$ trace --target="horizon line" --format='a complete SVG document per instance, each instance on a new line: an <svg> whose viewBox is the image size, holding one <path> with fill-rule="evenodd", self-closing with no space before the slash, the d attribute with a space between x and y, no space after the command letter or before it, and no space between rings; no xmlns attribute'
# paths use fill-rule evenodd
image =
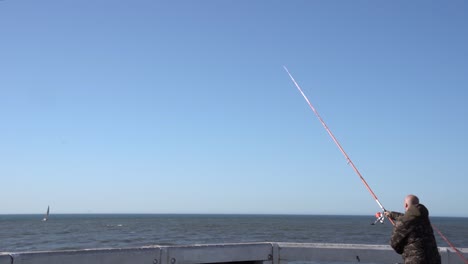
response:
<svg viewBox="0 0 468 264"><path fill-rule="evenodd" d="M373 215L361 214L343 214L321 213L260 213L166 213L134 213L136 212L131 213L129 212L125 213L121 212L115 212L111 213L107 212L94 212L78 213L80 212L73 213L57 212L50 215L195 215L193 216L200 215L198 216L207 215L221 215L232 216L236 215L243 216L360 216L373 217ZM0 216L29 215L43 215L43 213L0 213ZM441 217L464 218L468 218L468 216L439 215L434 215L430 217Z"/></svg>

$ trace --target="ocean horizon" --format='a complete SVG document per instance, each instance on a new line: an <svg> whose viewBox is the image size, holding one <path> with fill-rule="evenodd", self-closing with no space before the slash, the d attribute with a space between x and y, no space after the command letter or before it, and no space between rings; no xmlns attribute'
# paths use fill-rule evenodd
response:
<svg viewBox="0 0 468 264"><path fill-rule="evenodd" d="M375 220L374 216L352 215L297 215L275 214L124 214L89 213L85 214L51 214L48 221L42 222L43 214L9 214L0 215L0 252L14 252L56 250L70 250L96 248L124 248L157 245L176 245L263 242L329 243L388 245L392 227L390 223L371 225ZM463 248L468 246L468 217L431 217L432 222L455 246ZM436 233L435 235L439 246L448 246Z"/></svg>
<svg viewBox="0 0 468 264"><path fill-rule="evenodd" d="M237 216L235 215L244 216L242 215L249 216L338 216L336 217L345 216L357 216L368 217L373 218L373 215L367 214L350 214L314 213L171 213L162 213L130 212L120 212L116 213L112 212L55 212L50 215L196 215L230 215ZM45 213L0 213L0 216L26 215L30 215L31 216L35 215L43 217ZM468 218L468 216L434 215L429 218Z"/></svg>

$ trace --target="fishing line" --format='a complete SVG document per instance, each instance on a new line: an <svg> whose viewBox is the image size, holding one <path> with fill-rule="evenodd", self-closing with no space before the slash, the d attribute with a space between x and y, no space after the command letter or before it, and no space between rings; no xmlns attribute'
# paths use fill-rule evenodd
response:
<svg viewBox="0 0 468 264"><path fill-rule="evenodd" d="M386 210L380 202L379 200L359 171L347 154L341 145L333 134L319 114L318 112L311 103L298 84L285 66L283 66L285 70L288 74L292 81L300 92L304 98L319 120L322 124L325 129L337 146L347 161L347 162L353 169L359 177L369 192L375 200L384 213ZM390 222L394 225L393 219L389 218L388 218Z"/></svg>
<svg viewBox="0 0 468 264"><path fill-rule="evenodd" d="M315 108L304 93L287 68L283 66L285 70L294 84L306 101L327 132L335 143L341 152L344 156L347 162L353 169L359 177L369 192L375 200L384 213L386 210L380 202L379 200L359 171L347 154L339 142L333 134ZM466 264L468 264L468 261L463 255L433 224L432 226L457 254ZM385 214L381 214L375 217L379 217L374 224L379 221L382 223L384 218ZM388 220L394 225L396 224L391 218L387 217Z"/></svg>
<svg viewBox="0 0 468 264"><path fill-rule="evenodd" d="M442 238L455 252L464 262L466 264L468 264L468 261L460 251L460 250L453 245L442 233L439 229L432 224L433 230L434 228L437 232Z"/></svg>

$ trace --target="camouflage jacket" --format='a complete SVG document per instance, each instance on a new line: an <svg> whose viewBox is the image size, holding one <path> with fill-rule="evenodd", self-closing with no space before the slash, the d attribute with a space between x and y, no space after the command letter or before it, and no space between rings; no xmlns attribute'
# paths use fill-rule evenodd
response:
<svg viewBox="0 0 468 264"><path fill-rule="evenodd" d="M391 212L390 217L397 221L396 222L392 234L390 243L392 247L397 253L402 255L405 264L441 264L441 258L439 253L431 224L429 218L429 214L427 208L421 204L413 206L409 207L405 214L395 212Z"/></svg>

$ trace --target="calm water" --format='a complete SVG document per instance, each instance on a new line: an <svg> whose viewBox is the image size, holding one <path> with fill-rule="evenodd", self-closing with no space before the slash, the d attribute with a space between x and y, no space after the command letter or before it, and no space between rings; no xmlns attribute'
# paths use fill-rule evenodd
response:
<svg viewBox="0 0 468 264"><path fill-rule="evenodd" d="M133 247L152 245L172 245L218 243L261 242L297 242L332 243L387 244L391 233L391 224L387 222L383 225L369 225L374 219L370 216L300 216L278 215L52 215L49 221L41 222L42 215L0 215L0 252L10 252L96 248ZM441 218L433 217L432 221L456 247L468 247L468 218ZM437 234L438 246L448 246Z"/></svg>

